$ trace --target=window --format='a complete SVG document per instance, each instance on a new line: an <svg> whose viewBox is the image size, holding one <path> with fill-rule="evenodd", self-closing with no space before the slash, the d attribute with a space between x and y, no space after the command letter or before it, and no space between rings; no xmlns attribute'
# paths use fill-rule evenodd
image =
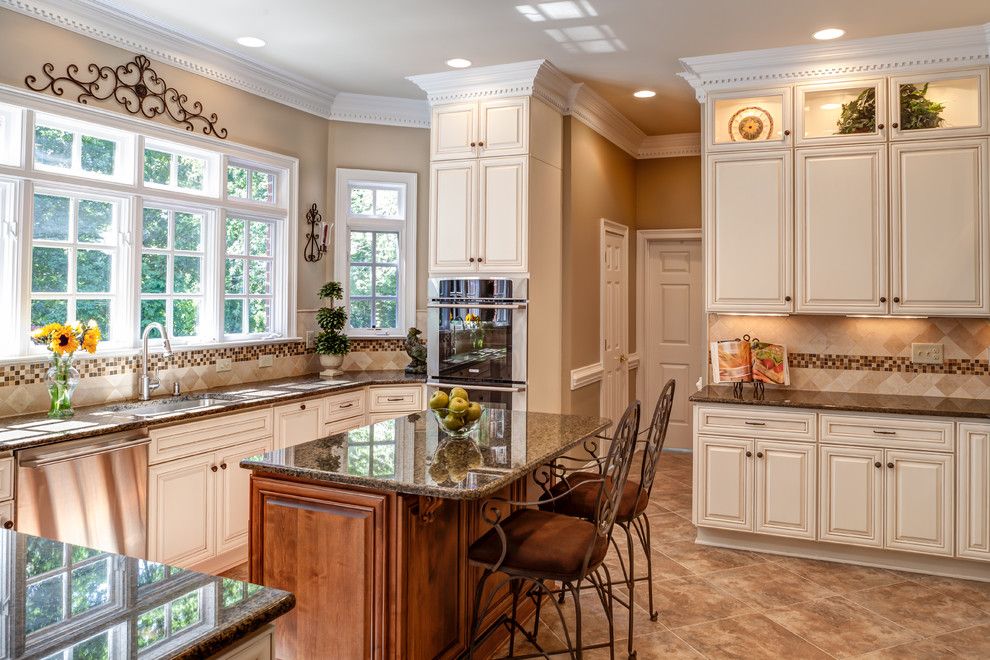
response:
<svg viewBox="0 0 990 660"><path fill-rule="evenodd" d="M0 164L11 165L20 165L19 145L23 112L20 108L0 103Z"/></svg>
<svg viewBox="0 0 990 660"><path fill-rule="evenodd" d="M396 420L386 420L378 423L348 432L346 470L348 474L358 476L392 477L395 473L396 449Z"/></svg>
<svg viewBox="0 0 990 660"><path fill-rule="evenodd" d="M38 114L35 119L33 156L35 168L46 171L61 172L78 176L124 180L131 178L124 165L130 151L131 140L123 134L92 125L69 121L53 116Z"/></svg>
<svg viewBox="0 0 990 660"><path fill-rule="evenodd" d="M202 335L202 311L204 307L204 233L206 226L206 213L189 210L172 209L146 205L142 214L140 288L141 292L139 328L143 328L152 322L161 323L173 337L180 338Z"/></svg>
<svg viewBox="0 0 990 660"><path fill-rule="evenodd" d="M368 171L338 169L336 190L337 208L335 275L343 284L345 295L344 304L349 313L347 333L352 336L404 336L407 328L415 324L415 292L416 175L411 173Z"/></svg>
<svg viewBox="0 0 990 660"><path fill-rule="evenodd" d="M142 653L167 641L175 640L181 633L194 630L207 622L204 616L206 612L204 600L206 587L201 587L142 613L136 618L136 644L138 652Z"/></svg>
<svg viewBox="0 0 990 660"><path fill-rule="evenodd" d="M83 321L95 319L103 330L104 339L111 340L116 329L111 321L117 296L114 283L118 249L117 225L122 201L109 198L37 189L33 196L30 284L30 324L32 328L55 322L77 319Z"/></svg>
<svg viewBox="0 0 990 660"><path fill-rule="evenodd" d="M252 168L247 166L229 165L227 169L227 196L231 198L249 200L254 202L270 204L275 202L275 191L276 177L273 173Z"/></svg>
<svg viewBox="0 0 990 660"><path fill-rule="evenodd" d="M253 335L271 332L273 325L272 320L275 265L273 257L274 251L275 224L268 220L237 217L228 217L226 221L226 240L224 318L224 333L228 335L248 334Z"/></svg>
<svg viewBox="0 0 990 660"><path fill-rule="evenodd" d="M208 155L173 145L149 140L145 142L143 172L143 179L146 186L154 188L162 188L191 193L210 193L213 189L214 171L217 165L217 159Z"/></svg>

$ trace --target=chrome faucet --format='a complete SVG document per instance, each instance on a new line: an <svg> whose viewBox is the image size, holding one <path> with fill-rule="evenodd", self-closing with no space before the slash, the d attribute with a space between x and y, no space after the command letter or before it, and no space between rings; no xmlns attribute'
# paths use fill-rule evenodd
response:
<svg viewBox="0 0 990 660"><path fill-rule="evenodd" d="M157 322L152 322L147 325L142 334L142 344L143 356L141 377L139 382L140 388L139 399L145 401L149 400L152 391L159 388L161 384L157 375L153 377L149 376L148 369L149 356L148 349L148 341L151 330L157 330L162 338L164 347L163 356L167 358L172 356L172 350L167 332L161 324Z"/></svg>

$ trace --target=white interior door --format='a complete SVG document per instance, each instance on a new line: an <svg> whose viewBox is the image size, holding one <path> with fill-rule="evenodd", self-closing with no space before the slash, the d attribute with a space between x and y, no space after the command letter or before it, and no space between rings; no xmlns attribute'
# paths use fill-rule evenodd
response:
<svg viewBox="0 0 990 660"><path fill-rule="evenodd" d="M616 421L620 418L628 402L628 289L627 228L603 220L601 275L601 330L603 375L601 391L601 415Z"/></svg>
<svg viewBox="0 0 990 660"><path fill-rule="evenodd" d="M703 361L706 330L703 326L703 270L700 240L652 240L647 237L643 251L642 280L639 284L643 293L643 307L639 312L642 318L641 374L642 390L639 394L644 406L644 419L648 419L665 383L672 378L676 381L675 397L664 447L688 448L692 446L693 414L688 399L698 378L703 375Z"/></svg>

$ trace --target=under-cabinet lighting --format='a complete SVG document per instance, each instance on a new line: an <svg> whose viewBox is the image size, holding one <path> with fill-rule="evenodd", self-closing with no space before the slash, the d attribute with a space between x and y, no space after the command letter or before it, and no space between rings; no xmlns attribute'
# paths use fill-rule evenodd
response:
<svg viewBox="0 0 990 660"><path fill-rule="evenodd" d="M447 60L446 63L449 66L453 68L465 68L470 67L472 63L470 60L463 58L453 58Z"/></svg>
<svg viewBox="0 0 990 660"><path fill-rule="evenodd" d="M652 90L642 89L644 90L639 90L633 93L633 96L637 98L651 98L656 96L656 92Z"/></svg>
<svg viewBox="0 0 990 660"><path fill-rule="evenodd" d="M924 316L902 315L893 315L889 314L883 315L859 314L847 314L846 318L859 318L882 319L926 319L930 317Z"/></svg>
<svg viewBox="0 0 990 660"><path fill-rule="evenodd" d="M838 28L824 28L813 33L813 38L817 40L832 40L841 37L845 34L845 30Z"/></svg>
<svg viewBox="0 0 990 660"><path fill-rule="evenodd" d="M787 313L733 313L717 312L718 315L723 316L757 317L787 317L791 315Z"/></svg>
<svg viewBox="0 0 990 660"><path fill-rule="evenodd" d="M251 48L259 48L263 47L267 44L264 40L257 37L247 36L237 37L236 42L240 45Z"/></svg>

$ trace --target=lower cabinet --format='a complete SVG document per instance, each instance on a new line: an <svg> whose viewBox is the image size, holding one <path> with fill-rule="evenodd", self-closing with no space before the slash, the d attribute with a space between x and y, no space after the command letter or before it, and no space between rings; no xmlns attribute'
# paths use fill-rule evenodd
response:
<svg viewBox="0 0 990 660"><path fill-rule="evenodd" d="M990 424L960 423L958 427L957 450L957 555L971 559L990 561Z"/></svg>
<svg viewBox="0 0 990 660"><path fill-rule="evenodd" d="M706 437L699 437L699 492L698 525L750 531L767 534L803 538L815 538L815 445L805 442L767 441L762 439Z"/></svg>
<svg viewBox="0 0 990 660"><path fill-rule="evenodd" d="M276 449L281 449L318 439L324 435L324 408L323 401L318 399L304 401L274 407L274 440Z"/></svg>
<svg viewBox="0 0 990 660"><path fill-rule="evenodd" d="M820 540L939 555L953 555L953 498L954 470L952 454L873 448L820 446Z"/></svg>

